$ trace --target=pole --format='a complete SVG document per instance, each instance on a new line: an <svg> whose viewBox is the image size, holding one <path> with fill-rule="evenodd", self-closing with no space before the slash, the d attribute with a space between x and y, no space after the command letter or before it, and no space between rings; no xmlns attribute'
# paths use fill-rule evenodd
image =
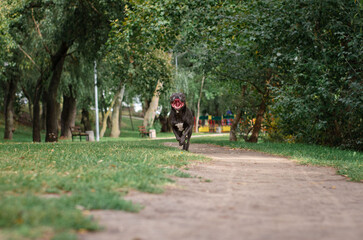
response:
<svg viewBox="0 0 363 240"><path fill-rule="evenodd" d="M94 62L94 76L95 92L95 105L96 121L96 140L98 143L99 139L99 121L98 104L98 97L97 80L97 64L95 60Z"/></svg>
<svg viewBox="0 0 363 240"><path fill-rule="evenodd" d="M177 75L178 71L178 58L176 53L175 59L176 73Z"/></svg>

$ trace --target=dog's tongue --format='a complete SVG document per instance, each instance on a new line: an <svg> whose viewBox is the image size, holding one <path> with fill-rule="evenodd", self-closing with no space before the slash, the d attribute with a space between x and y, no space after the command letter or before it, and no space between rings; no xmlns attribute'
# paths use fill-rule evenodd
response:
<svg viewBox="0 0 363 240"><path fill-rule="evenodd" d="M177 110L181 109L184 105L184 103L179 100L181 99L175 99L172 104L172 107Z"/></svg>

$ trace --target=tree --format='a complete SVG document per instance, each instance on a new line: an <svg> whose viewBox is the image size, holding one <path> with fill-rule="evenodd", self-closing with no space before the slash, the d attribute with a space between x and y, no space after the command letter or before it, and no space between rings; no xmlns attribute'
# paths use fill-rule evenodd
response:
<svg viewBox="0 0 363 240"><path fill-rule="evenodd" d="M36 32L39 38L39 44L35 46L37 51L47 52L48 56L44 75L50 77L48 87L46 93L47 108L46 129L46 141L57 141L58 137L57 111L58 91L60 84L63 67L67 57L73 52L77 51L93 60L101 46L107 39L110 28L110 19L123 18L124 6L122 1L112 1L110 4L103 1L74 1L63 2L53 1L34 1L26 2L13 12L13 15L21 15L17 23L19 27L14 29L14 37L19 45L26 34L31 36L31 33ZM39 84L44 87L44 82Z"/></svg>
<svg viewBox="0 0 363 240"><path fill-rule="evenodd" d="M0 47L2 50L0 53L0 80L4 85L4 110L5 124L4 139L8 139L11 140L12 138L14 127L14 110L13 106L14 104L15 96L20 78L20 65L16 63L22 59L17 48L10 34L9 30L11 22L7 17L7 12L11 9L16 7L18 3L14 1L10 6L3 2L1 2L0 5Z"/></svg>
<svg viewBox="0 0 363 240"><path fill-rule="evenodd" d="M363 112L361 95L362 87L362 53L362 4L358 1L330 1L326 2L316 1L310 1L308 5L306 2L287 2L285 6L295 13L284 17L292 24L286 36L289 40L282 53L285 57L284 66L287 70L289 79L284 79L286 83L278 93L279 97L273 110L278 117L283 134L293 136L298 141L362 149L362 117Z"/></svg>

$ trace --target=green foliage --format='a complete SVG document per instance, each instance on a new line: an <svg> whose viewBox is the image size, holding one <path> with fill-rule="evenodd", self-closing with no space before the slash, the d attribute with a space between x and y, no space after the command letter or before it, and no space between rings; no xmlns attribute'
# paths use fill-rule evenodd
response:
<svg viewBox="0 0 363 240"><path fill-rule="evenodd" d="M362 8L357 1L306 1L302 2L290 2L285 4L285 8L293 10L283 20L291 26L284 37L289 40L285 48L280 50L285 74L284 83L277 91L277 101L273 110L281 120L281 128L286 135L295 135L298 141L353 148L363 150L363 130L362 119L363 113L362 82L363 36L361 31L362 27Z"/></svg>
<svg viewBox="0 0 363 240"><path fill-rule="evenodd" d="M292 1L284 0L238 1L233 0L221 1L152 0L106 1L23 1L2 1L0 13L1 48L6 50L0 53L0 62L16 63L22 77L27 76L22 87L30 92L34 89L34 81L39 75L39 69L50 65L49 51L54 53L62 42L68 43L73 59L66 63L66 73L63 77L62 92L67 93L70 83L78 83L82 105L91 101L92 85L87 82L96 56L103 55L99 59L99 85L105 92L104 100L105 106L109 103L114 91L121 84L127 83L127 94L131 97L138 95L147 101L151 98L157 81L164 82L162 101L164 109L168 108L167 98L170 92L182 90L188 94L189 104L195 110L199 95L201 77L206 76L202 105L203 111L215 114L231 109L234 113L239 109L243 110L245 119L255 119L258 105L264 100L269 106L269 114L280 121L276 128L282 139L291 136L298 141L357 149L362 150L363 115L362 82L363 37L362 32L362 1L329 0L325 1L313 0ZM18 45L32 57L38 68L26 57L12 58ZM172 55L178 56L179 68L172 82L174 69L170 65ZM247 89L242 100L240 90ZM0 63L0 71L4 72L4 66ZM5 79L4 74L0 74L0 78Z"/></svg>
<svg viewBox="0 0 363 240"><path fill-rule="evenodd" d="M316 0L296 1L275 0L271 1L224 1L222 5L216 1L212 3L206 1L203 7L191 9L183 29L183 43L194 47L196 43L205 44L213 57L209 57L210 69L217 81L230 82L236 86L248 86L245 96L247 100L237 105L245 111L253 113L249 117L253 117L257 104L267 97L272 114L280 119L279 129L286 136L293 135L298 141L328 145L362 149L362 117L363 113L362 84L362 8L360 1L320 1ZM239 99L238 94L233 94L233 99Z"/></svg>

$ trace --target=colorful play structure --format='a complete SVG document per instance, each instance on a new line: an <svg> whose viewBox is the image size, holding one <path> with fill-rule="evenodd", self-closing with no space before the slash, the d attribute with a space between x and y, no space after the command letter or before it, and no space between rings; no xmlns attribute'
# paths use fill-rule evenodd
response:
<svg viewBox="0 0 363 240"><path fill-rule="evenodd" d="M226 132L230 132L231 127L233 120L235 117L235 115L229 115L215 116L208 115L204 116L200 116L199 119L199 132L214 132L219 133ZM194 126L196 126L195 123Z"/></svg>

